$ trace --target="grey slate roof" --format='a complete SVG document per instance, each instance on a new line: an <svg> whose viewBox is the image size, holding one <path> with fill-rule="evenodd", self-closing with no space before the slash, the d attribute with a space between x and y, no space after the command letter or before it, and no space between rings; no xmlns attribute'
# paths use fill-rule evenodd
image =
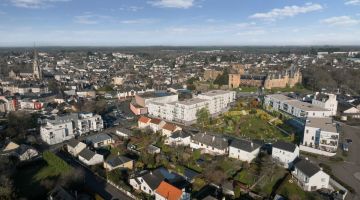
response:
<svg viewBox="0 0 360 200"><path fill-rule="evenodd" d="M72 147L73 148L75 148L80 142L80 141L73 139L74 140L70 140L68 143L68 145Z"/></svg>
<svg viewBox="0 0 360 200"><path fill-rule="evenodd" d="M176 131L169 137L174 138L186 138L190 136L191 136L191 134L187 132L180 130Z"/></svg>
<svg viewBox="0 0 360 200"><path fill-rule="evenodd" d="M312 163L308 160L301 158L299 158L295 160L294 163L295 168L296 168L305 174L306 176L311 177L317 173L321 170L318 166Z"/></svg>
<svg viewBox="0 0 360 200"><path fill-rule="evenodd" d="M98 134L91 136L87 137L86 140L86 141L95 144L93 143L97 143L113 138L110 135L102 133L103 134Z"/></svg>
<svg viewBox="0 0 360 200"><path fill-rule="evenodd" d="M279 141L275 142L273 145L272 143L273 148L281 149L289 152L294 152L297 146L295 144L281 141Z"/></svg>
<svg viewBox="0 0 360 200"><path fill-rule="evenodd" d="M248 140L242 139L235 139L237 140L232 140L232 143L231 141L230 146L238 149L243 150L247 152L251 152L259 148L260 146L260 145Z"/></svg>
<svg viewBox="0 0 360 200"><path fill-rule="evenodd" d="M133 160L129 158L124 156L113 156L109 157L106 161L106 164L107 162L110 166L114 167L118 167L117 166L121 165L130 161L131 161Z"/></svg>
<svg viewBox="0 0 360 200"><path fill-rule="evenodd" d="M96 153L86 148L80 152L79 155L80 156L89 161L90 159L94 157Z"/></svg>
<svg viewBox="0 0 360 200"><path fill-rule="evenodd" d="M192 137L192 140L199 142L212 147L223 150L224 149L228 147L228 140L220 136L216 135L209 134L203 133L198 133Z"/></svg>

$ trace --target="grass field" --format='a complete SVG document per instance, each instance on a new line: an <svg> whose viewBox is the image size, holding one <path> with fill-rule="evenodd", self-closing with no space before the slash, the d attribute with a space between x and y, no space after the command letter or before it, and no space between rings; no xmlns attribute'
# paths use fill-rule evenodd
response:
<svg viewBox="0 0 360 200"><path fill-rule="evenodd" d="M299 187L295 182L289 182L289 179L286 179L279 188L277 193L280 194L290 200L301 200L305 199L310 200L320 200L323 198L316 193L314 193L306 192Z"/></svg>

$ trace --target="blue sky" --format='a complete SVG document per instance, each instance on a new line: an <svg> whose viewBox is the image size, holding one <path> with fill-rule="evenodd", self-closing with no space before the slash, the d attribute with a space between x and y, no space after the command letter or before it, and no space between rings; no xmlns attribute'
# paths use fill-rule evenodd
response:
<svg viewBox="0 0 360 200"><path fill-rule="evenodd" d="M38 45L104 45L108 46L131 45L325 45L360 45L360 0L315 0L311 1L293 0L0 0L0 46L32 46L34 42Z"/></svg>

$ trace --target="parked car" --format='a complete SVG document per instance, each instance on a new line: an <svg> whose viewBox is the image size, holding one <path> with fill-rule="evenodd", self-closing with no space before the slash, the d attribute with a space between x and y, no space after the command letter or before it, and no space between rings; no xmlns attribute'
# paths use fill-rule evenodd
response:
<svg viewBox="0 0 360 200"><path fill-rule="evenodd" d="M343 146L343 151L349 151L349 148L348 150L349 144L347 143L343 143L342 148Z"/></svg>

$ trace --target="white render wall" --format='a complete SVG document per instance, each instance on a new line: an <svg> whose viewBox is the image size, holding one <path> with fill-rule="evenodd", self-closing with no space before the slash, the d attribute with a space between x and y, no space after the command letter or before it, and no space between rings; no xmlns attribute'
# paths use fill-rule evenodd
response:
<svg viewBox="0 0 360 200"><path fill-rule="evenodd" d="M292 164L292 163L299 155L299 148L297 145L296 148L294 151L295 152L284 151L286 150L275 148L274 146L272 149L272 158L280 162L286 168L291 168Z"/></svg>
<svg viewBox="0 0 360 200"><path fill-rule="evenodd" d="M254 159L258 156L260 149L261 148L258 148L251 152L249 152L236 148L232 146L230 146L229 149L229 157L232 158L233 158L250 163Z"/></svg>
<svg viewBox="0 0 360 200"><path fill-rule="evenodd" d="M64 141L69 140L75 137L75 131L74 133L72 122L70 121L71 122L66 122L57 124L53 124L48 122L45 126L41 126L40 129L40 135L43 141L50 145L51 145L63 142Z"/></svg>

